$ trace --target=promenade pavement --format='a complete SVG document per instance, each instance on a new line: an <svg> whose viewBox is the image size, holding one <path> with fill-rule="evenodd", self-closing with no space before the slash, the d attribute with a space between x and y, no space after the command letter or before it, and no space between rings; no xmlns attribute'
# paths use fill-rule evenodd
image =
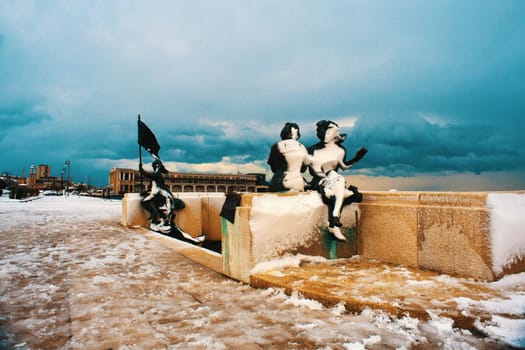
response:
<svg viewBox="0 0 525 350"><path fill-rule="evenodd" d="M357 256L349 259L328 260L305 256L292 258L286 257L280 261L272 262L265 267L256 267L250 278L250 286L257 288L281 288L289 295L297 294L310 299L316 300L328 307L343 305L347 311L357 313L369 309L380 310L399 318L406 316L428 321L438 317L450 319L452 327L469 331L480 336L485 336L480 329L480 323L490 323L495 318L508 318L522 321L520 330L525 338L525 304L525 274L510 276L500 281L489 283L472 279L457 278L435 272L383 263ZM174 240L167 239L155 234L145 233L150 237L219 272L222 268L213 257L208 260L202 257L202 248L196 247Z"/></svg>
<svg viewBox="0 0 525 350"><path fill-rule="evenodd" d="M456 328L450 318L441 316L441 310L450 310L467 315L477 308L486 311L489 303L503 304L524 295L522 286L487 284L353 259L319 262L303 262L297 267L273 268L254 276L251 286L233 280L184 256L175 246L185 244L162 238L146 230L121 227L118 223L120 205L98 201L92 205L89 199L80 198L79 210L72 209L76 204L70 199L41 199L40 203L0 204L0 329L0 349L335 349L503 349L512 348L495 333L475 333L469 329L491 330L490 326ZM510 309L506 318L523 318ZM404 316L405 311L415 317Z"/></svg>

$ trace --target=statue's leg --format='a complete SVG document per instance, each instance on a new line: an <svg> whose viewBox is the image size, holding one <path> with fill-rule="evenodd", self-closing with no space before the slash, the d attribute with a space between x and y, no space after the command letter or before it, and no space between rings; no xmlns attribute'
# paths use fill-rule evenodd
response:
<svg viewBox="0 0 525 350"><path fill-rule="evenodd" d="M340 216L345 198L346 198L348 190L345 187L344 177L333 171L327 174L327 179L321 185L321 193L323 197L323 201L328 207L329 231L339 240L346 241L345 237L342 233L340 228L342 225L340 221Z"/></svg>
<svg viewBox="0 0 525 350"><path fill-rule="evenodd" d="M335 200L332 211L332 214L338 221L341 214L344 201L348 195L348 191L345 187L345 182L342 176L338 175L338 177L334 179L332 186L332 190L334 194Z"/></svg>
<svg viewBox="0 0 525 350"><path fill-rule="evenodd" d="M170 205L170 197L166 191L162 191L161 193L164 198L164 203L166 210L166 212L169 212L171 206Z"/></svg>
<svg viewBox="0 0 525 350"><path fill-rule="evenodd" d="M347 191L348 191L350 195L344 200L344 204L342 205L347 205L353 203L359 203L362 201L363 197L362 193L359 192L357 187L352 185L350 186L349 186Z"/></svg>
<svg viewBox="0 0 525 350"><path fill-rule="evenodd" d="M158 221L160 226L164 227L166 222L166 212L164 204L165 202L164 196L162 192L163 191L159 191L155 196L154 200L152 201L158 214L159 219Z"/></svg>
<svg viewBox="0 0 525 350"><path fill-rule="evenodd" d="M340 219L343 207L349 204L363 201L362 200L362 195L355 186L350 186L349 189L345 189L343 195L335 199L332 209L331 215L329 215L330 220L330 224L336 227L341 227L342 225Z"/></svg>
<svg viewBox="0 0 525 350"><path fill-rule="evenodd" d="M334 217L333 212L333 211L335 204L335 197L333 196L327 199L328 207L328 215L329 227L332 227L337 226L338 222L338 220Z"/></svg>
<svg viewBox="0 0 525 350"><path fill-rule="evenodd" d="M328 229L337 239L342 241L346 241L345 237L342 233L340 229L341 224L338 216L333 216L336 199L335 196L328 198L323 194L323 201L328 207L328 217L329 225Z"/></svg>
<svg viewBox="0 0 525 350"><path fill-rule="evenodd" d="M142 201L142 205L146 210L150 212L150 219L152 224L158 224L160 220L159 219L161 214L158 209L159 208L158 201L158 192L154 191L156 192L150 192Z"/></svg>
<svg viewBox="0 0 525 350"><path fill-rule="evenodd" d="M334 182L330 181L326 181L319 187L319 191L321 195L323 203L328 206L328 211L329 227L340 226L339 217L339 211L337 208L338 204L340 208L342 203L338 203L337 195L337 189ZM341 200L338 201L341 202Z"/></svg>
<svg viewBox="0 0 525 350"><path fill-rule="evenodd" d="M150 200L146 201L142 201L142 206L150 213L150 217L151 223L156 224L158 223L159 219L159 213L155 204Z"/></svg>
<svg viewBox="0 0 525 350"><path fill-rule="evenodd" d="M167 224L171 226L172 226L174 217L175 206L175 202L174 197L170 194L172 193L168 193L168 195L166 199L166 203L167 211L166 210L167 216Z"/></svg>

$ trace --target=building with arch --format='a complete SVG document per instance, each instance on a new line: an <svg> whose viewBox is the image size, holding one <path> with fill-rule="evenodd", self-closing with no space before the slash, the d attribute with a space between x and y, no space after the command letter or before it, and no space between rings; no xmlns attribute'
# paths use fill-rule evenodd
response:
<svg viewBox="0 0 525 350"><path fill-rule="evenodd" d="M165 182L171 192L221 192L225 193L234 192L266 192L268 187L265 180L265 174L217 174L189 173L169 172L165 177ZM110 190L113 195L122 195L126 193L138 193L142 192L150 187L150 180L143 176L141 181L139 171L134 169L117 168L113 167L110 172L109 178Z"/></svg>

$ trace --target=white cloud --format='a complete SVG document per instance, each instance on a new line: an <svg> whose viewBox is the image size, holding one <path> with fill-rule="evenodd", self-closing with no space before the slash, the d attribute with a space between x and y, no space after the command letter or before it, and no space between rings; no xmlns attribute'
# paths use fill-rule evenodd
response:
<svg viewBox="0 0 525 350"><path fill-rule="evenodd" d="M450 121L446 118L442 116L438 116L425 114L421 113L420 116L421 118L430 124L434 125L438 125L440 127L444 127L450 124Z"/></svg>
<svg viewBox="0 0 525 350"><path fill-rule="evenodd" d="M195 164L179 162L165 162L166 168L172 171L182 172L205 173L234 174L241 173L245 174L248 173L266 173L267 169L259 162L248 162L236 161L228 157L224 157L220 162L208 163L201 163Z"/></svg>
<svg viewBox="0 0 525 350"><path fill-rule="evenodd" d="M206 118L199 120L199 126L202 127L211 126L223 132L224 134L224 138L232 140L249 137L251 135L259 138L270 137L268 138L278 137L281 129L286 121L280 122L271 122L252 120L235 121L215 120Z"/></svg>
<svg viewBox="0 0 525 350"><path fill-rule="evenodd" d="M356 125L357 121L358 123L359 118L354 116L346 116L336 119L335 121L339 126L340 128L345 129L353 129Z"/></svg>

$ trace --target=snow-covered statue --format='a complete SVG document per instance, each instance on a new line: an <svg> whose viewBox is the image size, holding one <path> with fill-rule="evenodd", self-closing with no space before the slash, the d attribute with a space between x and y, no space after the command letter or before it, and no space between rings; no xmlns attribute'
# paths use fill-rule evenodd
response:
<svg viewBox="0 0 525 350"><path fill-rule="evenodd" d="M160 146L155 136L149 127L142 122L139 114L137 123L138 127L139 160L139 168L140 174L151 180L151 189L142 200L141 204L151 215L150 229L194 244L201 244L205 239L205 235L194 238L189 233L185 232L173 222L175 215L175 210L183 209L185 206L183 201L175 198L164 182L163 174L169 174L159 157ZM153 172L147 172L143 169L142 162L142 148L146 149L154 159L152 163Z"/></svg>
<svg viewBox="0 0 525 350"><path fill-rule="evenodd" d="M316 144L309 147L308 150L312 157L312 162L310 166L310 172L312 176L311 186L321 194L324 203L328 205L329 231L338 239L344 241L346 240L340 229L341 225L340 218L343 206L355 202L361 202L363 196L354 185L347 187L343 176L337 172L340 169L345 170L349 168L363 157L367 153L367 149L363 147L357 151L354 157L350 160L346 161L346 149L342 146L347 134L340 134L340 128L335 122L327 120L322 120L316 123L317 129L317 135L320 141Z"/></svg>
<svg viewBox="0 0 525 350"><path fill-rule="evenodd" d="M142 163L139 164L140 173L151 180L151 189L142 200L142 205L151 215L151 220L150 229L193 244L201 244L207 237L203 234L198 237L194 237L177 226L173 221L175 217L175 211L185 208L184 201L174 197L164 181L163 174L169 173L160 159L155 157L155 159L151 165L153 168L153 172L147 172L142 167Z"/></svg>
<svg viewBox="0 0 525 350"><path fill-rule="evenodd" d="M159 231L165 233L169 233L172 228L172 221L174 217L175 205L175 198L165 184L163 174L167 174L168 172L160 159L155 159L152 163L153 172L148 172L143 169L142 164L139 165L139 169L142 175L143 175L151 180L151 189L143 199L142 201L142 205L151 215L151 221L150 228L155 231Z"/></svg>
<svg viewBox="0 0 525 350"><path fill-rule="evenodd" d="M305 146L298 141L300 137L299 127L296 123L286 122L280 133L281 140L272 146L267 163L270 165L273 175L269 187L269 191L273 192L292 191L304 191L306 184L302 174L310 163L310 157Z"/></svg>
<svg viewBox="0 0 525 350"><path fill-rule="evenodd" d="M182 200L175 198L164 182L163 174L169 173L160 159L155 157L155 159L152 163L153 172L148 172L144 170L140 162L139 169L143 175L151 180L151 189L142 200L142 205L150 214L151 223L150 226L151 230L156 231L193 244L201 244L205 239L205 235L194 237L174 224L175 211L182 209L186 206Z"/></svg>

